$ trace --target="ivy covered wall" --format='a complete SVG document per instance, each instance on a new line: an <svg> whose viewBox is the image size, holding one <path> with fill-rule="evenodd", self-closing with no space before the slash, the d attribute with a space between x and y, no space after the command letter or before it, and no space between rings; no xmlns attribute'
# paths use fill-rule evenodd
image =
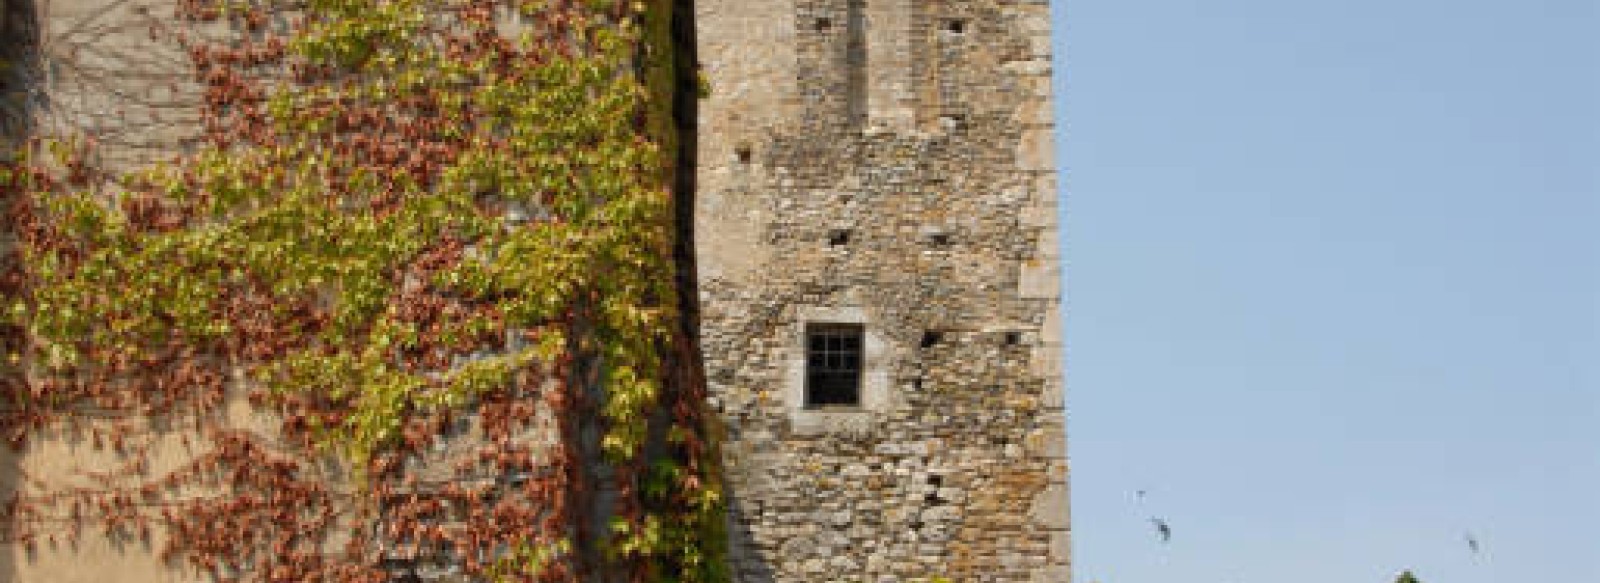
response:
<svg viewBox="0 0 1600 583"><path fill-rule="evenodd" d="M2 537L16 573L69 581L81 560L37 565L42 554L66 554L92 536L121 553L148 553L173 569L239 581L386 581L399 579L541 581L723 581L720 481L695 339L693 264L685 218L693 186L692 12L685 0L310 0L305 2L181 0L73 12L78 22L46 22L36 59L102 69L102 85L117 86L117 61L182 77L170 91L163 147L108 129L148 102L111 91L74 101L82 87L46 79L32 132L0 166L0 189L12 243L5 247L0 419L16 478L5 491ZM182 60L141 59L133 47L82 42L82 30L138 31ZM89 468L59 464L62 454L95 456ZM74 116L68 104L104 105Z"/></svg>

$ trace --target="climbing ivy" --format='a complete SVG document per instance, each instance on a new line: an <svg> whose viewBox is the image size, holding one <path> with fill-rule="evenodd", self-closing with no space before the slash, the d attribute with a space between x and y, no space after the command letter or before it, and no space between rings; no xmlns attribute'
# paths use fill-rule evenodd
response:
<svg viewBox="0 0 1600 583"><path fill-rule="evenodd" d="M183 0L171 39L186 49L203 90L199 147L173 161L127 172L103 169L93 136L45 136L0 170L6 210L17 241L0 280L7 297L3 426L14 443L90 408L138 417L183 415L199 421L213 448L175 473L148 475L148 444L124 452L134 460L103 489L54 492L12 502L13 539L35 545L50 508L71 507L73 530L98 521L107 533L146 537L152 523L168 532L162 554L225 579L260 581L384 581L397 549L412 549L402 562L447 556L473 578L569 582L597 569L626 572L633 581L721 581L721 497L702 385L679 369L697 365L676 285L673 94L679 89L670 0ZM465 418L476 419L475 449L444 479L423 474L420 460L451 441ZM239 394L283 420L278 436L227 427L220 411ZM609 532L590 532L597 486L616 490ZM543 427L558 437L543 449L524 438ZM117 425L113 441L138 441L128 425ZM586 444L584 426L603 428L597 447ZM323 456L350 471L329 475ZM201 487L216 496L178 495Z"/></svg>

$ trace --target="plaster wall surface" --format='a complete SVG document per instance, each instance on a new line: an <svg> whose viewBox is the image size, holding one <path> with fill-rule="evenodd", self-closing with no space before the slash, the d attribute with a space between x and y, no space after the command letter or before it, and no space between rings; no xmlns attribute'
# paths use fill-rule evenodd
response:
<svg viewBox="0 0 1600 583"><path fill-rule="evenodd" d="M7 129L41 134L90 136L105 146L99 164L110 171L125 170L178 155L198 136L199 87L179 45L163 35L176 6L171 0L13 0L7 2L6 42L12 43L14 67L7 69L1 113ZM128 443L147 449L150 472L172 472L202 454L201 434L180 420L109 418L97 411L85 411L79 422L53 427L33 437L23 450L0 443L0 500L17 493L35 500L56 493L101 491L112 485L93 475L120 467L128 458L118 454L110 437L118 425L137 434ZM99 529L85 529L79 536L71 536L65 507L51 507L50 515L33 517L33 529L40 535L34 545L0 544L0 581L67 583L200 581L198 574L163 562L157 554L165 535L157 529L145 537L103 534ZM267 426L268 422L237 401L224 408L222 424L240 428ZM0 138L18 140L20 131L6 131ZM177 492L178 498L205 492Z"/></svg>
<svg viewBox="0 0 1600 583"><path fill-rule="evenodd" d="M96 140L98 158L92 161L109 178L194 152L207 129L200 113L204 95L193 62L178 39L180 34L231 38L227 23L176 22L179 0L2 0L0 34L13 43L0 53L20 65L0 74L0 146L12 146L29 134ZM213 431L248 431L269 443L278 438L282 420L246 402L247 386L235 382L223 406L200 419L186 411L145 416L136 411L81 410L31 435L22 448L0 442L0 504L18 494L34 507L17 527L0 520L0 583L163 583L213 580L201 571L161 556L168 535L157 522L145 534L105 533L92 518L73 529L72 500L139 490L140 478L153 479L189 465L215 448ZM424 483L454 482L468 485L488 478L456 479L453 468L486 441L480 418L462 419L460 430L411 462L414 474ZM147 516L194 501L227 500L225 491L190 488L179 491L161 491L155 498L116 500L108 507ZM349 471L331 457L306 464L313 478L335 491L354 488ZM515 436L515 441L541 451L556 445L556 421L541 409L538 421ZM424 581L456 581L457 556L411 557ZM338 525L322 544L330 553L344 547L352 509L340 507ZM292 12L274 12L269 26L286 27ZM11 536L26 531L34 544L17 544ZM112 445L114 434L124 434L128 451ZM133 458L144 462L137 472L126 472ZM114 192L114 182L106 179L97 186ZM0 232L0 245L10 246L9 233ZM385 548L387 554L397 557L407 549ZM98 509L85 509L84 516L104 516ZM521 31L509 25L508 37Z"/></svg>
<svg viewBox="0 0 1600 583"><path fill-rule="evenodd" d="M700 58L712 92L701 106L696 235L701 272L702 334L708 383L728 426L727 459L736 578L744 582L873 581L1066 582L1069 562L1055 172L1053 167L1048 2L1039 0L705 0L698 3ZM860 405L842 409L806 409L804 328L815 323L859 323L865 344Z"/></svg>
<svg viewBox="0 0 1600 583"><path fill-rule="evenodd" d="M94 161L112 173L172 159L193 146L202 134L199 106L203 96L194 68L176 36L181 30L203 35L220 30L220 26L175 22L175 0L30 0L38 24L39 66L27 83L35 133L43 135L73 135L96 140L103 158ZM25 0L10 0L20 5Z"/></svg>

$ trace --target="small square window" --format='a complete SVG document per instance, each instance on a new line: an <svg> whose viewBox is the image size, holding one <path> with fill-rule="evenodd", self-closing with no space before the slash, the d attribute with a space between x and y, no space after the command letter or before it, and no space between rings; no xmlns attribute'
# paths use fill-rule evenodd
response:
<svg viewBox="0 0 1600 583"><path fill-rule="evenodd" d="M830 245L835 246L840 246L847 245L850 241L852 232L848 229L834 229L828 232L828 240Z"/></svg>
<svg viewBox="0 0 1600 583"><path fill-rule="evenodd" d="M815 29L820 32L829 30L832 26L832 22L830 18L817 18L814 23Z"/></svg>
<svg viewBox="0 0 1600 583"><path fill-rule="evenodd" d="M805 408L840 407L860 407L862 357L863 345L862 326L855 324L812 324L807 326L807 357L805 399Z"/></svg>
<svg viewBox="0 0 1600 583"><path fill-rule="evenodd" d="M945 20L944 27L946 31L952 34L964 34L966 31L966 24L965 20L957 18L953 18Z"/></svg>

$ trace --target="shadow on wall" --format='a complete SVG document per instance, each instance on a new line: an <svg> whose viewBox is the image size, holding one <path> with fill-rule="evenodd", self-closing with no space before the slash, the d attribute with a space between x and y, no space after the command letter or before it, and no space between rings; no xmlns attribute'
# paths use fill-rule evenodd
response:
<svg viewBox="0 0 1600 583"><path fill-rule="evenodd" d="M729 484L724 484L724 492L727 500L729 557L733 583L776 583L776 577L771 565L766 562L748 526L740 517L749 516L756 510Z"/></svg>
<svg viewBox="0 0 1600 583"><path fill-rule="evenodd" d="M37 50L38 46L38 30L34 0L0 0L0 145L9 146L18 142L27 133L30 126L30 90L39 71ZM2 153L10 148L0 148Z"/></svg>
<svg viewBox="0 0 1600 583"><path fill-rule="evenodd" d="M0 581L16 581L17 555L22 552L21 547L12 543L11 538L13 530L10 517L0 513ZM0 508L12 499L18 488L18 457L8 445L0 445Z"/></svg>
<svg viewBox="0 0 1600 583"><path fill-rule="evenodd" d="M30 129L30 93L38 66L38 25L34 0L0 0L0 161L8 157L12 146L20 143ZM9 516L2 510L8 507L19 486L19 455L7 445L0 444L0 581L15 581L20 548L10 542L14 529ZM0 407L6 406L19 373L0 363ZM13 249L11 232L0 228L0 272L10 271ZM20 340L20 330L0 326L0 354L8 354L17 349L16 343ZM13 290L4 290L7 297Z"/></svg>

